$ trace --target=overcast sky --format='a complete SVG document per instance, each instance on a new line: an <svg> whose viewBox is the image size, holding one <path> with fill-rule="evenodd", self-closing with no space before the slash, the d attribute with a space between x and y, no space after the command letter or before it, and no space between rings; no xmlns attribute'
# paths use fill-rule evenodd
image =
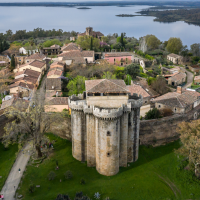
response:
<svg viewBox="0 0 200 200"><path fill-rule="evenodd" d="M122 0L0 0L0 3L16 2L87 2L100 1L98 2L105 1L124 1ZM198 0L183 0L186 1L200 1ZM125 0L128 1L141 1L139 0ZM156 1L164 1L162 0L153 0ZM175 1L173 0L165 0L168 1ZM149 1L147 0L141 0L144 1Z"/></svg>

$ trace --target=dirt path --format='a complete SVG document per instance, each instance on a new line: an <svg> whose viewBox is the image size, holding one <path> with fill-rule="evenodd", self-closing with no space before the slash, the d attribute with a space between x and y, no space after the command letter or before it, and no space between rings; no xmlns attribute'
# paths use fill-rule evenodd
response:
<svg viewBox="0 0 200 200"><path fill-rule="evenodd" d="M191 86L193 82L193 77L194 77L193 73L192 73L188 71L182 67L181 67L184 72L185 70L185 72L187 75L187 81L186 85L183 86L183 88L186 88L191 87Z"/></svg>
<svg viewBox="0 0 200 200"><path fill-rule="evenodd" d="M30 158L30 153L32 153L28 150L32 147L28 144L27 144L24 149L24 150L19 153L17 158L11 170L9 175L1 192L1 194L3 194L5 200L15 200L14 195L19 184L24 171L28 162ZM19 172L19 167L21 170L20 174Z"/></svg>

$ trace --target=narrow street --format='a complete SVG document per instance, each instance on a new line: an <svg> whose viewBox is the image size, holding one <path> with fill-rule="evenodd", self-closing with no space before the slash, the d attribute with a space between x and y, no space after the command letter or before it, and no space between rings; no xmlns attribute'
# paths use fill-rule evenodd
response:
<svg viewBox="0 0 200 200"><path fill-rule="evenodd" d="M30 144L27 143L24 148L24 150L19 153L15 162L11 170L3 188L1 192L4 196L4 199L7 200L15 200L14 196L17 189L19 185L20 181L25 169L28 162L30 158L32 151L31 153L31 148ZM47 72L43 78L40 88L41 89L36 90L31 99L31 101L34 99L35 93L40 96L39 98L43 101L40 101L44 104L45 103L46 83L47 74L49 70L49 64L47 67ZM21 170L19 174L19 169ZM31 106L31 102L30 103Z"/></svg>
<svg viewBox="0 0 200 200"><path fill-rule="evenodd" d="M27 144L22 152L22 150L21 150L17 157L17 158L11 170L3 188L1 192L4 196L4 199L7 200L15 200L14 195L17 189L23 174L27 164L30 158L30 155L31 153L29 149L31 149L31 146L28 144ZM19 169L21 170L19 174Z"/></svg>
<svg viewBox="0 0 200 200"><path fill-rule="evenodd" d="M191 87L191 86L193 82L193 77L194 77L193 73L190 72L185 69L186 68L181 67L181 68L187 75L187 83L182 87L185 89L189 87Z"/></svg>

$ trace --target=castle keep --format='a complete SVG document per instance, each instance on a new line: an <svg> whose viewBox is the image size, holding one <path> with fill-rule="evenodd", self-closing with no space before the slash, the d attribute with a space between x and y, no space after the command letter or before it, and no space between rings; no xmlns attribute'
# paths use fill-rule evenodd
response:
<svg viewBox="0 0 200 200"><path fill-rule="evenodd" d="M131 96L123 80L115 80L102 79L98 80L85 80L86 92L77 96L74 95L69 98L69 106L71 110L72 140L72 149L73 157L82 162L87 161L88 167L95 167L100 174L110 176L117 174L119 170L119 167L126 167L127 163L136 161L138 159L139 139L140 109L143 102L142 97L135 94Z"/></svg>

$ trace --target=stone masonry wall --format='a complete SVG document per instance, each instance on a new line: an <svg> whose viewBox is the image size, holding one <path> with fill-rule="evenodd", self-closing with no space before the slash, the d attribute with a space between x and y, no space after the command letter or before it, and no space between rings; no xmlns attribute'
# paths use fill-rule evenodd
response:
<svg viewBox="0 0 200 200"><path fill-rule="evenodd" d="M177 125L182 122L185 121L189 121L197 119L197 118L200 114L200 105L193 110L186 114L182 115L174 115L172 116L159 119L151 120L146 120L140 121L140 144L143 145L152 145L157 146L165 144L176 140L180 138L177 132Z"/></svg>
<svg viewBox="0 0 200 200"><path fill-rule="evenodd" d="M96 136L97 140L96 143L96 168L99 173L107 176L111 176L117 174L119 170L119 152L120 132L120 120L119 118L115 120L104 120L98 119L98 127L96 130Z"/></svg>

